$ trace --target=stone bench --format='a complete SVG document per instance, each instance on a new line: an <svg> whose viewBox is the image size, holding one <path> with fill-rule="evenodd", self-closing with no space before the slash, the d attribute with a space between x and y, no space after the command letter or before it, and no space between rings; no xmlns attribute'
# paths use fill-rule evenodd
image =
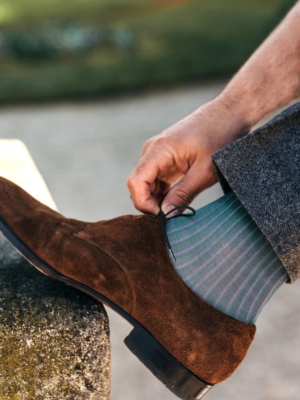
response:
<svg viewBox="0 0 300 400"><path fill-rule="evenodd" d="M75 289L46 277L24 260L1 235L0 240L0 400L108 400L110 392L110 348L108 319L102 304ZM43 180L23 143L16 140L0 140L0 175L15 182L39 200L50 207L55 208L54 202Z"/></svg>

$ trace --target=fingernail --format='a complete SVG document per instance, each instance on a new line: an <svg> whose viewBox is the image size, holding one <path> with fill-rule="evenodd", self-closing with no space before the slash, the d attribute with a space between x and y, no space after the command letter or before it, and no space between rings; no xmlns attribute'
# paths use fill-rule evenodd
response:
<svg viewBox="0 0 300 400"><path fill-rule="evenodd" d="M172 205L168 205L166 208L166 213L170 212L176 207ZM175 210L175 211L168 215L168 217L172 217L178 215L179 215L179 211L177 210Z"/></svg>
<svg viewBox="0 0 300 400"><path fill-rule="evenodd" d="M172 211L175 207L172 205L168 205L166 208L167 212L168 212Z"/></svg>

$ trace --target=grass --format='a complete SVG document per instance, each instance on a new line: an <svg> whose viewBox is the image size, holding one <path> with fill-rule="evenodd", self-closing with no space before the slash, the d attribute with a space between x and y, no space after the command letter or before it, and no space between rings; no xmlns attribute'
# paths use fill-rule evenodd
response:
<svg viewBox="0 0 300 400"><path fill-rule="evenodd" d="M191 1L159 0L70 0L66 3L59 0L15 0L2 0L0 7L0 20L4 29L29 29L50 21L61 21L66 19L86 25L115 27L128 26L135 32L136 44L133 49L126 50L102 48L79 54L60 57L45 61L15 61L11 59L2 60L0 66L0 103L98 97L104 95L138 90L148 87L231 75L237 70L280 20L295 1L287 0L198 0Z"/></svg>

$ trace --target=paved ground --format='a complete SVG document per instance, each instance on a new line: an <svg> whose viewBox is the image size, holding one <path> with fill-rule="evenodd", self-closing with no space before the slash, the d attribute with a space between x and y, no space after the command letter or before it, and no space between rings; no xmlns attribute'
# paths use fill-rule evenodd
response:
<svg viewBox="0 0 300 400"><path fill-rule="evenodd" d="M222 84L218 83L205 86L195 86L103 102L78 104L64 104L1 109L0 114L0 138L19 138L25 142L44 177L61 212L68 216L91 221L110 218L126 213L135 213L130 201L125 183L126 178L137 160L143 142L214 96L220 91ZM291 286L285 285L264 310L258 321L258 330L256 339L245 361L232 378L212 390L205 398L209 400L300 400L300 283ZM132 328L119 317L109 312L111 327L112 355L112 400L168 400L175 399L135 358L121 342ZM221 189L217 186L199 197L193 206L198 207L221 196Z"/></svg>

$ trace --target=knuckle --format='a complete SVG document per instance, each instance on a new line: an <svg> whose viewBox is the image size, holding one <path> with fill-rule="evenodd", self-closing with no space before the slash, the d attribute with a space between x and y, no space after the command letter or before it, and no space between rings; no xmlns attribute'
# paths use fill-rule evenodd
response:
<svg viewBox="0 0 300 400"><path fill-rule="evenodd" d="M159 146L160 147L164 145L165 145L166 139L162 136L158 136L154 139L153 143L155 146Z"/></svg>
<svg viewBox="0 0 300 400"><path fill-rule="evenodd" d="M134 181L132 176L129 176L126 181L127 186L130 190L132 188L134 184L133 181Z"/></svg>
<svg viewBox="0 0 300 400"><path fill-rule="evenodd" d="M153 142L153 138L149 138L151 139L146 140L143 146L143 149L147 149L152 143Z"/></svg>
<svg viewBox="0 0 300 400"><path fill-rule="evenodd" d="M192 194L189 193L182 189L177 189L176 194L184 204L189 204L193 201L193 197Z"/></svg>

